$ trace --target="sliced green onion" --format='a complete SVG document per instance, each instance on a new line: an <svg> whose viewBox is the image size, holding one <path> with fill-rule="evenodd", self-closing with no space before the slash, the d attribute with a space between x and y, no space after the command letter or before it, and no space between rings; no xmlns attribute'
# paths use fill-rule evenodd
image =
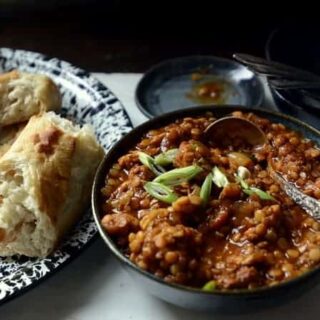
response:
<svg viewBox="0 0 320 320"><path fill-rule="evenodd" d="M202 168L194 165L186 167L175 169L172 170L164 173L155 178L154 181L165 185L171 186L178 185L193 178L194 177L202 171Z"/></svg>
<svg viewBox="0 0 320 320"><path fill-rule="evenodd" d="M243 192L249 195L256 194L263 200L275 200L275 198L266 192L258 188L254 187L251 187L248 189L243 190Z"/></svg>
<svg viewBox="0 0 320 320"><path fill-rule="evenodd" d="M250 189L249 185L244 181L244 179L237 175L235 175L235 179L241 186L244 190Z"/></svg>
<svg viewBox="0 0 320 320"><path fill-rule="evenodd" d="M180 149L171 149L167 151L156 156L154 160L155 164L157 165L164 166L172 163L174 160L179 150Z"/></svg>
<svg viewBox="0 0 320 320"><path fill-rule="evenodd" d="M240 184L243 189L248 189L250 188L248 184L243 180L249 178L251 174L249 170L245 167L241 166L239 166L237 170L237 174L235 174L235 178L238 183Z"/></svg>
<svg viewBox="0 0 320 320"><path fill-rule="evenodd" d="M147 182L144 186L144 188L150 195L159 200L168 203L172 203L178 199L178 196L168 187L162 184L155 182Z"/></svg>
<svg viewBox="0 0 320 320"><path fill-rule="evenodd" d="M266 192L258 188L249 186L244 179L248 178L251 174L249 170L245 167L241 166L239 166L237 170L237 174L235 174L235 178L237 182L242 186L243 192L249 195L255 194L259 196L261 200L275 200L273 196L272 196Z"/></svg>
<svg viewBox="0 0 320 320"><path fill-rule="evenodd" d="M212 181L220 188L222 188L226 186L229 182L226 176L219 168L215 166L212 171L213 175Z"/></svg>
<svg viewBox="0 0 320 320"><path fill-rule="evenodd" d="M202 287L203 292L204 291L213 292L216 288L216 281L212 280L208 282Z"/></svg>
<svg viewBox="0 0 320 320"><path fill-rule="evenodd" d="M141 152L139 152L139 159L141 163L147 167L156 175L160 175L165 171L162 167L157 165L154 163L154 159L149 155L145 153Z"/></svg>
<svg viewBox="0 0 320 320"><path fill-rule="evenodd" d="M241 179L245 179L249 178L251 174L249 170L245 167L243 166L239 166L237 170L237 176L241 178Z"/></svg>
<svg viewBox="0 0 320 320"><path fill-rule="evenodd" d="M201 187L200 193L200 197L202 200L202 204L205 205L206 205L210 197L212 186L212 177L213 177L212 173L209 173L205 179Z"/></svg>

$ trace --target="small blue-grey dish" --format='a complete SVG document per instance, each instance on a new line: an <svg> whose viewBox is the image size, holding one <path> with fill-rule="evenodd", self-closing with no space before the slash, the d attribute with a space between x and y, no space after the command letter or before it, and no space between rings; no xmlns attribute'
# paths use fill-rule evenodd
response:
<svg viewBox="0 0 320 320"><path fill-rule="evenodd" d="M189 56L165 61L153 67L147 71L137 86L135 95L136 103L140 110L149 118L168 112L197 105L235 105L255 107L259 106L263 100L264 96L264 90L262 85L256 75L245 67L231 60L223 58L211 56Z"/></svg>
<svg viewBox="0 0 320 320"><path fill-rule="evenodd" d="M167 302L186 308L198 310L214 310L214 312L227 313L253 312L260 308L268 308L288 301L297 297L320 281L320 267L317 266L299 276L276 285L251 289L218 290L211 292L204 291L200 289L166 282L162 279L140 268L129 259L119 248L103 227L101 221L104 215L102 207L102 196L101 189L104 185L106 176L114 163L136 145L148 131L159 128L184 117L194 117L203 115L210 111L216 117L226 116L236 110L247 111L246 107L232 106L196 106L196 107L179 110L156 117L135 128L123 138L108 152L97 170L92 191L92 207L94 218L101 236L107 246L124 267L137 282L137 286L142 287L151 294ZM251 109L255 114L277 123L281 123L291 129L298 131L305 137L320 145L320 132L303 122L286 115L262 109Z"/></svg>

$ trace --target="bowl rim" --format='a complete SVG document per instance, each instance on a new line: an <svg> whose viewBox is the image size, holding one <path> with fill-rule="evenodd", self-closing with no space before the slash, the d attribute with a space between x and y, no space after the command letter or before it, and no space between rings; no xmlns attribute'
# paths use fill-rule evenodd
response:
<svg viewBox="0 0 320 320"><path fill-rule="evenodd" d="M237 111L259 113L263 116L273 116L281 118L294 124L299 128L304 128L311 132L320 138L320 131L306 123L289 115L274 111L271 111L265 108L250 108L242 106L230 105L211 105L207 106L202 106L194 107L178 110L155 117L139 125L119 140L109 151L104 157L97 170L94 179L91 197L91 203L93 216L100 235L108 247L118 260L140 274L162 285L170 287L176 290L201 295L221 296L238 298L245 297L254 297L263 294L270 294L274 291L281 289L285 289L297 284L314 275L320 271L320 265L298 276L273 286L267 286L250 289L238 289L218 290L211 292L204 291L200 288L196 288L173 283L169 283L151 273L140 268L122 253L112 239L103 228L101 224L100 217L101 207L99 201L100 196L101 180L105 178L106 172L105 168L109 162L109 158L112 158L118 151L119 146L126 140L130 139L141 131L145 133L153 128L158 128L177 119L190 116L194 116L203 114L207 112L225 109L230 112ZM122 154L132 147L127 146Z"/></svg>
<svg viewBox="0 0 320 320"><path fill-rule="evenodd" d="M185 60L197 60L206 59L215 60L219 62L224 62L234 66L241 67L247 70L252 73L252 79L255 79L258 85L256 91L260 93L256 103L253 107L259 107L264 99L264 89L263 84L260 78L253 72L247 68L245 66L230 58L223 57L212 55L205 55L197 54L195 55L189 55L167 59L161 61L150 67L143 75L138 82L135 89L134 98L136 104L138 108L148 119L152 119L158 117L149 112L141 100L142 93L141 92L145 83L149 81L149 77L160 69L171 63L178 62ZM195 103L194 105L184 110L189 109L194 107L198 107L199 105ZM211 106L209 105L203 105L206 106Z"/></svg>

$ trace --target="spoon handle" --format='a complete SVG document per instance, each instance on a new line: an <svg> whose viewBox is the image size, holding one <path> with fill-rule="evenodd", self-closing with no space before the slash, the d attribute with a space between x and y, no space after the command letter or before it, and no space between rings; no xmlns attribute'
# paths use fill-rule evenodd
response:
<svg viewBox="0 0 320 320"><path fill-rule="evenodd" d="M307 195L306 195L297 188L294 185L294 184L287 181L279 174L273 171L272 173L282 186L287 195L291 198L312 217L319 222L320 222L320 201L319 201L314 198Z"/></svg>
<svg viewBox="0 0 320 320"><path fill-rule="evenodd" d="M256 72L267 76L290 79L296 79L310 81L320 81L320 76L310 72L284 64L277 62L269 61L265 59L246 54L236 53L233 56L234 59Z"/></svg>
<svg viewBox="0 0 320 320"><path fill-rule="evenodd" d="M320 89L320 80L318 81L308 81L296 80L276 79L269 79L270 85L274 88L282 90L283 89Z"/></svg>

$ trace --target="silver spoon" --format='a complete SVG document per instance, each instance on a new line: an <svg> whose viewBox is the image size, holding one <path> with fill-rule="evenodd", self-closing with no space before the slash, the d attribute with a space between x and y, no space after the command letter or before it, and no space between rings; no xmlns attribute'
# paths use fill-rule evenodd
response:
<svg viewBox="0 0 320 320"><path fill-rule="evenodd" d="M269 83L275 88L283 90L286 89L320 89L320 76L317 75L311 72L307 71L278 62L269 61L265 59L246 54L237 53L233 55L234 59L241 63L245 65L250 69L259 74L265 76L269 79Z"/></svg>
<svg viewBox="0 0 320 320"><path fill-rule="evenodd" d="M235 138L240 138L244 140L249 144L253 146L264 145L262 144L268 143L264 132L256 125L251 121L241 118L230 116L228 116L217 120L208 126L205 131L205 135L208 140L216 143L225 140L226 137ZM296 187L293 183L289 182L280 174L273 169L272 163L268 160L268 169L270 173L279 183L285 193L296 203L300 206L311 216L315 219L320 222L320 202L314 198L306 195Z"/></svg>
<svg viewBox="0 0 320 320"><path fill-rule="evenodd" d="M208 139L215 142L222 142L228 137L232 139L237 138L243 139L248 143L253 146L258 145L262 145L266 142L266 138L264 132L260 128L250 121L245 119L232 116L228 116L219 119L214 122L207 127L205 131L205 134Z"/></svg>

